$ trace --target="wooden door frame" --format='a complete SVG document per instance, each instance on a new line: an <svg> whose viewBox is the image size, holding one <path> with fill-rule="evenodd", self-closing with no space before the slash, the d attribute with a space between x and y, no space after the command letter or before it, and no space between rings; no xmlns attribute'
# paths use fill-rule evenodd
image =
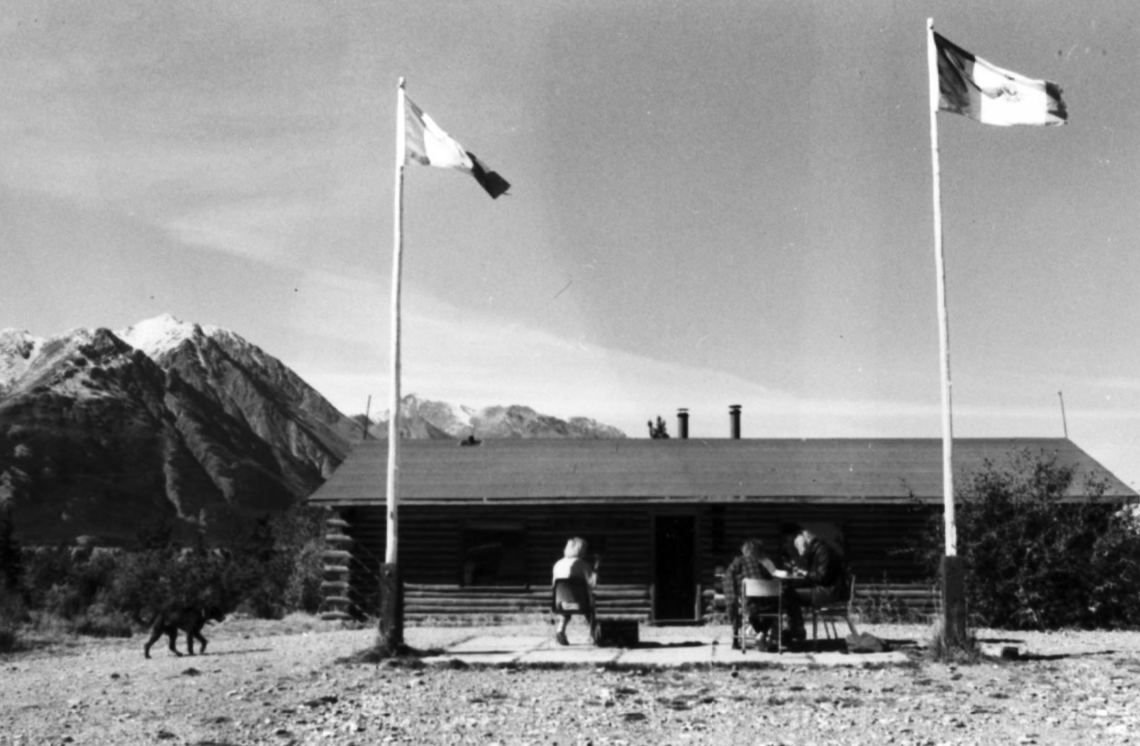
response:
<svg viewBox="0 0 1140 746"><path fill-rule="evenodd" d="M659 621L657 615L657 534L658 518L662 516L686 516L692 518L694 547L692 562L692 569L694 581L694 606L692 620L665 620L663 621L700 622L701 615L700 555L701 551L700 512L699 507L694 505L668 506L657 507L650 510L650 556L649 560L650 574L649 590L650 596L650 622L655 624Z"/></svg>

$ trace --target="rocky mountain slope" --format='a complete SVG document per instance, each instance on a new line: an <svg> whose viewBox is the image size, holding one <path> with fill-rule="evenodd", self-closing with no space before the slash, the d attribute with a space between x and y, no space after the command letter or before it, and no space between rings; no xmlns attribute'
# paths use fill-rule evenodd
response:
<svg viewBox="0 0 1140 746"><path fill-rule="evenodd" d="M107 541L128 540L147 527L168 524L184 535L198 526L220 530L236 516L280 510L317 488L349 451L354 424L279 361L230 331L180 322L166 315L118 332L81 329L42 340L12 330L0 334L0 475L10 498L21 535L40 541L66 540L85 533Z"/></svg>
<svg viewBox="0 0 1140 746"><path fill-rule="evenodd" d="M16 330L0 330L0 501L10 504L22 542L64 542L88 534L102 543L128 542L144 530L165 525L186 539L201 527L209 533L227 531L236 518L279 511L314 491L339 464L363 433L361 418L347 418L280 361L231 331L189 323L164 315L118 331L79 329L44 339ZM518 406L473 410L409 395L401 402L405 437L622 437L620 431L579 417L567 422ZM386 420L370 427L376 437L387 437Z"/></svg>

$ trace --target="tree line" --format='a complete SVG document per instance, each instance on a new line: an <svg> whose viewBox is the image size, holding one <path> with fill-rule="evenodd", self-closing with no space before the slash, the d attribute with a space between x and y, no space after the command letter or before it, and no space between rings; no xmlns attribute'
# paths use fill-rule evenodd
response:
<svg viewBox="0 0 1140 746"><path fill-rule="evenodd" d="M228 533L208 543L203 537L187 546L174 541L172 526L160 523L140 531L132 547L121 549L70 546L20 547L10 508L0 511L0 651L14 647L20 628L41 627L94 636L130 636L143 617L167 607L215 607L259 618L280 618L291 612L317 613L321 602L326 511L298 505L282 513L234 523Z"/></svg>

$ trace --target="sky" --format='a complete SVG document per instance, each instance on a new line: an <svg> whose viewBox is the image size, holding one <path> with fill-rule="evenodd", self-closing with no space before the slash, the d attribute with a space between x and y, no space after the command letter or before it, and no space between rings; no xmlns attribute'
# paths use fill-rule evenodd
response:
<svg viewBox="0 0 1140 746"><path fill-rule="evenodd" d="M941 395L926 20L954 43L1004 68L1060 84L1070 117L1064 127L992 127L950 113L937 115L955 437L1069 437L1134 489L1140 486L1140 278L1139 57L1140 4L1129 2L838 2L534 0L530 2L233 0L196 2L7 0L0 12L0 324L46 337L78 327L121 328L161 314L232 330L289 365L346 414L388 408L397 84L451 135L514 185L494 201L466 174L410 164L404 172L401 391L461 405L523 404L555 417L587 416L645 438L647 420L661 416L675 435L677 408L689 408L691 437L728 437L730 404L741 404L743 437L941 437Z"/></svg>

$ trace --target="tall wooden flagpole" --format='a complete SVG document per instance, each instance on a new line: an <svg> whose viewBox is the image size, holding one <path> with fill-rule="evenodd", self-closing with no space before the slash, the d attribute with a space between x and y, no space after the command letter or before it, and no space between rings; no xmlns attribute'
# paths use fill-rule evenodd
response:
<svg viewBox="0 0 1140 746"><path fill-rule="evenodd" d="M392 651L403 645L403 593L397 564L398 534L399 471L401 404L400 375L401 366L400 347L401 320L400 309L403 243L402 236L404 171L406 162L405 78L400 77L398 82L393 233L393 261L391 283L391 387L386 486L386 504L387 524L385 561L381 568L380 613L379 625L382 644Z"/></svg>
<svg viewBox="0 0 1140 746"><path fill-rule="evenodd" d="M956 643L965 640L965 607L962 566L957 553L957 539L954 503L953 470L952 388L950 372L949 329L945 277L941 204L940 170L937 121L940 99L940 89L937 50L934 38L933 19L929 18L927 24L929 82L935 251L941 368L942 442L945 553L942 564L943 582L944 635L949 642Z"/></svg>

